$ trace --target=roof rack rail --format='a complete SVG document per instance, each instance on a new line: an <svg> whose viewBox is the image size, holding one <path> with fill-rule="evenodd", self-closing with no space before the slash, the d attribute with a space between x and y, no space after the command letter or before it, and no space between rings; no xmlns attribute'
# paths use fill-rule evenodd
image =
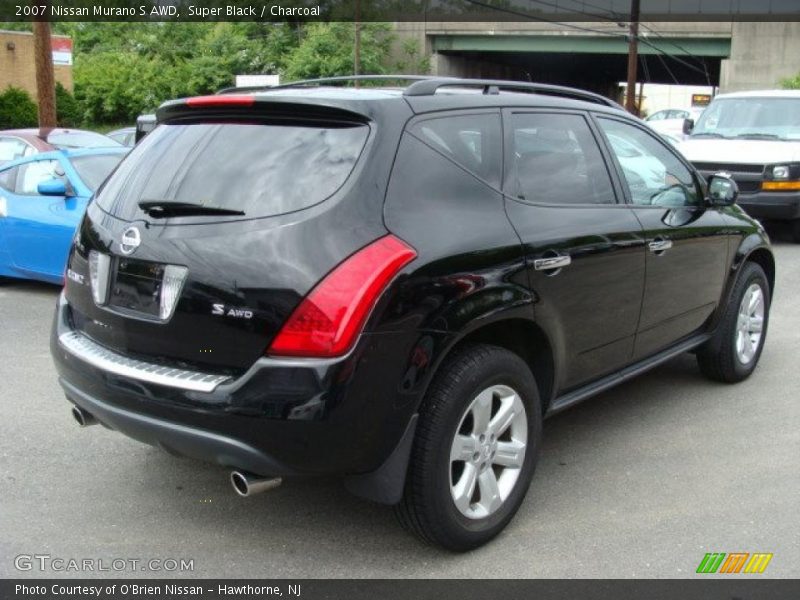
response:
<svg viewBox="0 0 800 600"><path fill-rule="evenodd" d="M440 87L483 87L483 94L498 94L500 90L510 90L565 97L592 102L613 108L624 109L618 103L599 94L574 88L555 85L503 80L464 79L445 77L434 77L415 82L406 88L404 92L404 96L425 96L434 95Z"/></svg>
<svg viewBox="0 0 800 600"><path fill-rule="evenodd" d="M365 75L339 76L301 80L270 86L229 87L218 91L217 94L222 94L266 90L286 89L290 88L331 83L339 83L369 81L422 81L432 79L441 79L433 76L411 75L406 75L398 74L396 75Z"/></svg>

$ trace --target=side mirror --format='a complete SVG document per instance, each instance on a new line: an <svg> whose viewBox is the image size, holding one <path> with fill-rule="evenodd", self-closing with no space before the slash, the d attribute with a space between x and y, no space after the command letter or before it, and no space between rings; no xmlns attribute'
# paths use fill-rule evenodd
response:
<svg viewBox="0 0 800 600"><path fill-rule="evenodd" d="M733 205L736 201L738 197L738 187L736 183L728 174L722 173L714 174L710 179L708 188L709 192L709 199L712 205L721 206L726 206Z"/></svg>
<svg viewBox="0 0 800 600"><path fill-rule="evenodd" d="M63 180L55 178L54 179L43 181L38 184L37 189L39 195L48 196L67 196L67 186Z"/></svg>
<svg viewBox="0 0 800 600"><path fill-rule="evenodd" d="M690 118L685 118L683 122L682 130L683 134L688 135L692 132L695 124L694 119Z"/></svg>

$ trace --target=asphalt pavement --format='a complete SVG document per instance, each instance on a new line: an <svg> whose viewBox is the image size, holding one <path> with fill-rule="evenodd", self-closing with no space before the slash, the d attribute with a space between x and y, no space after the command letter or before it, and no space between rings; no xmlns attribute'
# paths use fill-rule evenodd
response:
<svg viewBox="0 0 800 600"><path fill-rule="evenodd" d="M738 385L721 385L702 378L692 355L686 355L546 421L542 456L530 491L514 522L492 544L462 556L425 546L399 528L390 509L351 497L337 480L289 481L275 491L245 499L235 495L222 468L177 458L100 427L78 429L58 385L48 349L49 328L58 289L41 283L0 282L0 577L72 577L95 576L150 577L453 577L551 578L556 577L697 577L695 570L706 552L766 552L775 555L761 577L799 577L800 569L800 247L777 235L777 287L766 345L759 367L750 379ZM69 559L93 561L95 572L39 570L40 560L63 559L60 568L70 568ZM193 571L141 570L151 560L193 560ZM121 572L112 569L114 559L127 561ZM50 559L25 559L44 554Z"/></svg>

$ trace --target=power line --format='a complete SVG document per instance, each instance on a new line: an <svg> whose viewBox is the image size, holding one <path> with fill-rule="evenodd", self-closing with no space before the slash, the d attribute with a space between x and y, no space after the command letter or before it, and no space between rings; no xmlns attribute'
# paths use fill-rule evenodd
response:
<svg viewBox="0 0 800 600"><path fill-rule="evenodd" d="M699 58L697 57L684 47L676 42L664 36L659 32L650 27L645 24L642 24L643 27L653 34L660 40L674 47L695 60L700 64L703 70L703 73L709 86L711 86L710 76L705 58ZM668 55L674 58L674 56Z"/></svg>
<svg viewBox="0 0 800 600"><path fill-rule="evenodd" d="M694 59L702 68L697 67L658 47L641 35L636 36L637 40L653 49L657 52L674 60L687 68L705 76L709 86L711 85L709 73L705 62L698 59L682 46L669 40L656 31L642 23L642 26L665 42L672 45ZM628 35L579 26L569 23L546 19L499 7L495 7L471 0L466 1L504 12L527 17L536 20L556 24L602 35L629 39ZM584 2L582 3L603 10L605 14L594 13L573 9L577 13L590 17L608 20L611 16L615 22L628 15L621 15L594 4ZM551 7L562 8L562 6L545 0L528 0L528 2ZM568 0L575 3L580 0Z"/></svg>

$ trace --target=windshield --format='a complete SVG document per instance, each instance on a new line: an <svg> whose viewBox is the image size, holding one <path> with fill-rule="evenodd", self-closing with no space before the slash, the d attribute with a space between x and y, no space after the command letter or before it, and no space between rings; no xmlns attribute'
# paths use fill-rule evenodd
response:
<svg viewBox="0 0 800 600"><path fill-rule="evenodd" d="M92 132L85 131L77 132L76 131L64 133L51 133L47 138L47 142L60 149L90 148L109 147L120 147L120 143L104 135Z"/></svg>
<svg viewBox="0 0 800 600"><path fill-rule="evenodd" d="M162 202L179 202L243 212L247 218L271 216L299 210L321 202L336 192L343 184L352 170L366 141L369 128L365 125L342 123L320 125L239 123L164 124L157 127L136 146L98 194L97 201L101 208L123 219L144 218L139 203Z"/></svg>
<svg viewBox="0 0 800 600"><path fill-rule="evenodd" d="M71 159L72 164L81 179L88 188L94 193L97 189L124 157L124 154L106 154L104 155L94 155L75 157Z"/></svg>
<svg viewBox="0 0 800 600"><path fill-rule="evenodd" d="M707 135L726 138L747 137L770 139L800 139L800 98L774 97L742 97L715 99L698 120L692 133L692 137Z"/></svg>

